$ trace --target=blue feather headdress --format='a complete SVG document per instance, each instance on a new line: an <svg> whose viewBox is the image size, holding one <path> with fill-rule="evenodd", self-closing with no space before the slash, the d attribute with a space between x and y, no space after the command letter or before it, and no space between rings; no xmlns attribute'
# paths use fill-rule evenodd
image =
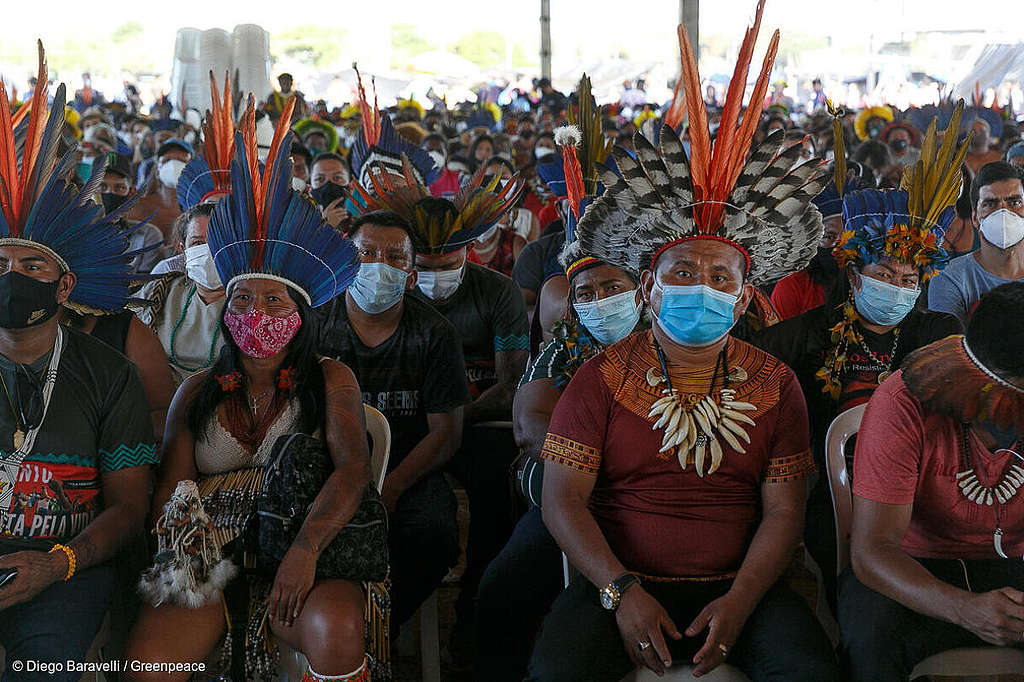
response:
<svg viewBox="0 0 1024 682"><path fill-rule="evenodd" d="M846 194L843 199L844 230L833 253L841 268L850 263L864 265L885 259L916 266L920 270L922 280L926 281L948 262L948 254L942 247L943 238L955 215L955 203L960 193L962 178L960 169L969 144L971 133L957 149L955 131L959 128L963 107L962 100L954 110L949 122L949 127L941 145L937 141L937 118L928 126L919 161L906 169L898 191L865 190Z"/></svg>
<svg viewBox="0 0 1024 682"><path fill-rule="evenodd" d="M313 308L321 305L343 292L356 276L360 265L352 242L325 222L319 210L309 199L291 189L292 164L290 158L292 133L287 132L294 100L290 98L278 123L265 168L260 173L257 155L254 105L251 97L240 131L235 134L235 155L231 165L231 194L216 206L211 217L208 240L220 278L229 290L239 280L255 278L275 279L293 287Z"/></svg>
<svg viewBox="0 0 1024 682"><path fill-rule="evenodd" d="M361 132L353 145L351 153L351 165L357 180L365 189L373 186L369 175L380 172L381 168L394 175L404 174L402 159L403 155L408 158L419 183L428 187L438 179L440 172L431 156L423 149L404 140L395 130L388 116L382 116L375 102L371 107L367 99L358 70L356 69L358 81L359 105L361 112Z"/></svg>
<svg viewBox="0 0 1024 682"><path fill-rule="evenodd" d="M128 302L130 288L146 277L133 274L131 264L133 258L147 249L128 252L128 235L142 223L127 231L122 229L121 220L135 204L128 200L115 212L104 217L102 207L91 201L104 177L105 161L93 165L92 175L80 191L67 180L76 153L72 149L61 159L56 156L64 123L66 92L64 84L59 85L47 114L47 71L44 51L40 40L38 84L29 107L29 115L12 118L5 87L0 79L0 241L0 245L24 246L41 250L56 260L63 272L75 273L76 283L65 306L84 314L103 314L123 310Z"/></svg>

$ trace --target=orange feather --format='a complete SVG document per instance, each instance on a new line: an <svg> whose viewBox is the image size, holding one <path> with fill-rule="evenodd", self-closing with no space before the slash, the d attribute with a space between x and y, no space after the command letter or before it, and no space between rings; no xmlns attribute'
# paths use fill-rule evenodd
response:
<svg viewBox="0 0 1024 682"><path fill-rule="evenodd" d="M0 204L9 227L11 236L20 236L24 221L28 216L37 192L43 187L40 180L46 173L33 173L36 169L43 135L48 114L48 80L43 43L38 41L38 61L37 84L31 100L21 108L25 111L12 117L9 100L2 79L0 79L0 166ZM19 168L13 128L28 115L27 129ZM33 180L39 187L31 187Z"/></svg>
<svg viewBox="0 0 1024 682"><path fill-rule="evenodd" d="M3 211L5 219L11 231L12 236L20 236L20 226L17 220L18 192L20 185L18 177L18 171L15 145L11 120L10 106L4 81L0 78L0 145L2 145L2 154L0 154L0 176L3 182L0 195L0 207Z"/></svg>
<svg viewBox="0 0 1024 682"><path fill-rule="evenodd" d="M582 171L577 157L575 145L567 145L562 147L564 171L566 182L567 195L572 213L579 219L580 215L580 205L585 195L582 179Z"/></svg>
<svg viewBox="0 0 1024 682"><path fill-rule="evenodd" d="M206 119L202 126L204 138L204 155L208 165L213 172L214 187L219 190L230 190L230 166L234 153L234 127L232 115L232 101L230 76L226 73L222 99L219 93L213 71L210 72L211 110L206 111Z"/></svg>
<svg viewBox="0 0 1024 682"><path fill-rule="evenodd" d="M705 193L711 156L711 145L705 105L700 93L700 78L695 56L684 26L680 24L677 30L680 42L682 69L681 74L689 121L690 155L690 171L696 200L700 200Z"/></svg>
<svg viewBox="0 0 1024 682"><path fill-rule="evenodd" d="M374 104L371 110L357 65L353 64L357 77L359 100L362 122L362 128L367 147L370 147L377 144L380 138L381 130L380 114L377 106L376 91Z"/></svg>

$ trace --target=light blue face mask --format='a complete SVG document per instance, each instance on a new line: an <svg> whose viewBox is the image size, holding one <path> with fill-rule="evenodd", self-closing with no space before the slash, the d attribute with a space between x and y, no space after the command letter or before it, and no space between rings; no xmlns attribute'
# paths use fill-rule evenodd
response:
<svg viewBox="0 0 1024 682"><path fill-rule="evenodd" d="M663 286L659 283L657 287L662 289L661 308L657 315L657 321L662 330L676 343L686 346L706 346L724 337L734 325L734 309L738 300L738 296L716 290L704 285L693 285L687 286L667 285Z"/></svg>
<svg viewBox="0 0 1024 682"><path fill-rule="evenodd" d="M603 345L611 345L626 337L635 328L640 317L640 309L635 302L636 290L632 290L590 302L576 302L573 306L582 323L597 342Z"/></svg>
<svg viewBox="0 0 1024 682"><path fill-rule="evenodd" d="M854 291L855 305L859 314L871 323L883 326L894 326L901 322L914 307L920 293L919 289L912 289L895 286L862 274L860 274L860 289Z"/></svg>
<svg viewBox="0 0 1024 682"><path fill-rule="evenodd" d="M358 274L348 290L356 303L365 313L376 314L386 311L398 303L404 294L408 273L400 269L392 267L384 263L375 262L361 264Z"/></svg>

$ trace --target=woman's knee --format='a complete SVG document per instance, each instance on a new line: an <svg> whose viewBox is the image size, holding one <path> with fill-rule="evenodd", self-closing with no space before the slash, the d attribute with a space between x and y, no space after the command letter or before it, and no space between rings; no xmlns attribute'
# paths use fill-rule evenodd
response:
<svg viewBox="0 0 1024 682"><path fill-rule="evenodd" d="M311 665L317 672L328 674L342 673L355 669L363 660L365 649L365 627L362 588L346 581L327 581L314 588L306 602L293 633L281 633L295 640L294 645L305 654Z"/></svg>

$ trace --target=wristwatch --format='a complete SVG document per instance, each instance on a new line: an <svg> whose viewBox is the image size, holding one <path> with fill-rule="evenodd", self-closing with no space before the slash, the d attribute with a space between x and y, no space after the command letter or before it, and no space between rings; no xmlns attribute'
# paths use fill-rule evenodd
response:
<svg viewBox="0 0 1024 682"><path fill-rule="evenodd" d="M614 611L618 608L623 594L633 585L639 583L639 579L633 574L629 573L625 573L617 578L600 590L600 601L603 608L607 610Z"/></svg>

